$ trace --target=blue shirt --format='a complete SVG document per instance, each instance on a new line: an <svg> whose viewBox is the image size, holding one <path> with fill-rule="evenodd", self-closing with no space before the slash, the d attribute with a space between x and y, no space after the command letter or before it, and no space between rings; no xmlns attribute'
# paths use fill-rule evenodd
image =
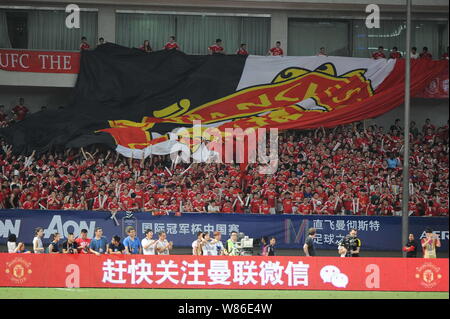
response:
<svg viewBox="0 0 450 319"><path fill-rule="evenodd" d="M130 254L139 254L139 250L141 247L141 243L138 237L135 237L133 241L130 237L129 235L128 237L124 239L123 244L125 248L128 247L128 250Z"/></svg>
<svg viewBox="0 0 450 319"><path fill-rule="evenodd" d="M90 243L89 248L90 248L95 251L101 253L105 253L107 252L106 248L107 244L107 240L106 238L102 236L100 239L93 238Z"/></svg>
<svg viewBox="0 0 450 319"><path fill-rule="evenodd" d="M396 168L398 164L398 160L396 159L387 159L388 168Z"/></svg>

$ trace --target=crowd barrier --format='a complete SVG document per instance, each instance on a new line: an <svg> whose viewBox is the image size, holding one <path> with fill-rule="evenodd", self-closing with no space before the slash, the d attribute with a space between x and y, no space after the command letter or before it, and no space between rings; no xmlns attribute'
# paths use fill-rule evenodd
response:
<svg viewBox="0 0 450 319"><path fill-rule="evenodd" d="M266 257L188 256L97 255L78 255L12 254L2 253L0 257L0 287L58 287L77 288L81 287L120 288L192 288L223 289L275 289L397 291L448 291L448 259L374 258L306 257Z"/></svg>
<svg viewBox="0 0 450 319"><path fill-rule="evenodd" d="M358 236L362 242L362 251L370 250L395 251L401 250L401 217L359 216L297 215L275 215L183 213L179 216L172 215L166 216L153 216L149 213L142 212L134 213L132 217L128 219L125 212L119 212L116 216L119 226L112 220L109 212L76 211L14 210L0 210L0 244L5 244L9 234L15 233L19 240L27 244L32 243L35 227L43 227L45 231L44 238L44 244L49 244L51 234L58 231L64 239L70 231L77 236L82 228L88 229L88 237L93 238L95 227L102 227L104 234L109 239L114 235L126 237L125 229L129 226L134 226L140 239L146 228L150 228L156 233L160 231L166 231L168 240L175 242L173 247L190 247L198 231L219 231L223 234L222 241L226 241L231 231L242 232L252 238L259 238L263 236L275 236L277 240L277 248L286 249L301 249L307 235L307 229L314 226L317 230L315 241L317 249L337 249L337 243L353 228L358 229ZM430 227L440 236L442 247L438 248L438 252L447 250L449 234L448 217L411 217L409 228L418 241L423 237L425 228Z"/></svg>

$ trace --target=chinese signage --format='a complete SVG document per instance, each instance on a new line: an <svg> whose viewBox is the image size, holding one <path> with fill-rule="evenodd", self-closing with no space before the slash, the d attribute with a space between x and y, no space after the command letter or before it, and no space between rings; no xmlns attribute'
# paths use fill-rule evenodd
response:
<svg viewBox="0 0 450 319"><path fill-rule="evenodd" d="M234 257L220 256L181 256L107 255L80 255L0 254L0 286L49 287L105 287L128 288L181 288L234 289L293 289L316 290L361 290L414 291L448 291L448 259L365 258L313 257L264 257L238 256Z"/></svg>

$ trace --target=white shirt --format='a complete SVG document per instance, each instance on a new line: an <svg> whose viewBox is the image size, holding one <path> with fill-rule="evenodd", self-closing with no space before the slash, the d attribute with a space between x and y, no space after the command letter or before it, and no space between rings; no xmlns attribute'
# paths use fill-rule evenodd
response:
<svg viewBox="0 0 450 319"><path fill-rule="evenodd" d="M156 240L145 238L143 239L142 239L141 243L144 255L155 255L155 246ZM143 248L148 245L149 243L150 245L151 246L147 248Z"/></svg>
<svg viewBox="0 0 450 319"><path fill-rule="evenodd" d="M193 247L192 253L193 255L197 255L198 249L198 244L199 244L198 240L196 240L192 242L192 249Z"/></svg>
<svg viewBox="0 0 450 319"><path fill-rule="evenodd" d="M14 251L17 245L15 242L7 242L8 253L14 253Z"/></svg>
<svg viewBox="0 0 450 319"><path fill-rule="evenodd" d="M216 256L220 254L218 253L221 252L224 250L224 246L222 242L220 241L217 242L212 244L214 248L212 251L212 255Z"/></svg>
<svg viewBox="0 0 450 319"><path fill-rule="evenodd" d="M43 244L41 238L37 237L34 237L33 242L33 251L35 246L36 246L36 241L37 243L37 248L43 248ZM34 253L44 253L44 251L42 250L36 251L35 249Z"/></svg>
<svg viewBox="0 0 450 319"><path fill-rule="evenodd" d="M411 59L418 59L419 58L419 54L416 52L415 54L411 53L410 56Z"/></svg>
<svg viewBox="0 0 450 319"><path fill-rule="evenodd" d="M156 248L162 248L168 245L169 243L166 238L166 240L162 241L158 240L156 246ZM158 252L158 255L169 255L169 249L166 249L162 252Z"/></svg>
<svg viewBox="0 0 450 319"><path fill-rule="evenodd" d="M211 241L209 241L205 243L202 248L203 255L217 255L217 251L216 246L214 243L213 245Z"/></svg>

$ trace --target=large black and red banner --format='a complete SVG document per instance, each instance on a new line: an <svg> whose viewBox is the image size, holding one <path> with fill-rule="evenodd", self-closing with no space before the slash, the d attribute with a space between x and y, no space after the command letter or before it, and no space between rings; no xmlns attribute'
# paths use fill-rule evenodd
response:
<svg viewBox="0 0 450 319"><path fill-rule="evenodd" d="M185 147L187 143L180 137L179 128L186 128L190 134L194 131L194 120L201 122L200 134L206 144L214 140L205 137L205 130L217 129L224 136L224 131L231 128L250 129L266 128L291 129L308 129L320 127L332 127L379 116L400 105L404 99L404 82L405 60L395 60L336 57L276 57L223 55L203 56L191 56L175 50L146 53L112 44L106 44L94 50L81 52L80 71L70 107L66 110L33 114L22 122L0 131L14 146L14 152L21 153L42 152L54 147L77 147L100 143L108 145L124 155L140 158L153 154L168 154L174 149ZM411 95L430 94L437 95L429 90L430 80L443 78L449 61L413 60L411 70Z"/></svg>
<svg viewBox="0 0 450 319"><path fill-rule="evenodd" d="M449 291L448 275L448 259L364 258L318 257L283 257L237 256L233 257L219 256L181 256L107 255L88 255L0 254L0 287L51 287L156 288L239 289L278 289L323 290L406 291Z"/></svg>

